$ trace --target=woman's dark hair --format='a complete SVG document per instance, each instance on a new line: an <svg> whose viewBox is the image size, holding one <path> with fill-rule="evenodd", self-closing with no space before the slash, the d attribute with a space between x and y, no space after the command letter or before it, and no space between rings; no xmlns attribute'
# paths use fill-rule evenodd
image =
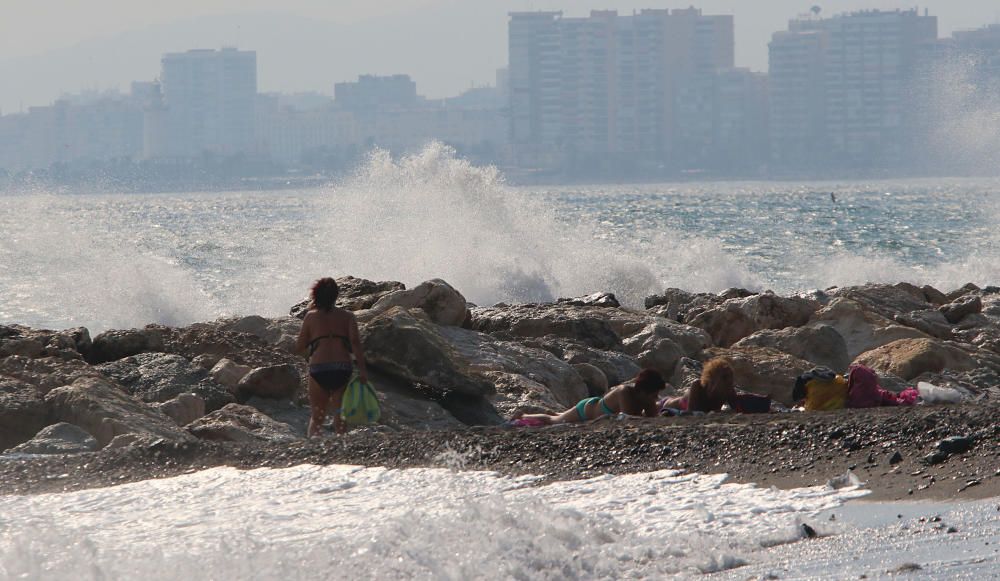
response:
<svg viewBox="0 0 1000 581"><path fill-rule="evenodd" d="M318 279L311 288L313 306L317 309L325 311L329 311L334 308L339 292L339 288L335 280L329 277Z"/></svg>
<svg viewBox="0 0 1000 581"><path fill-rule="evenodd" d="M666 382L658 371L651 369L644 369L636 376L634 384L635 389L641 392L652 393L656 393L665 388Z"/></svg>

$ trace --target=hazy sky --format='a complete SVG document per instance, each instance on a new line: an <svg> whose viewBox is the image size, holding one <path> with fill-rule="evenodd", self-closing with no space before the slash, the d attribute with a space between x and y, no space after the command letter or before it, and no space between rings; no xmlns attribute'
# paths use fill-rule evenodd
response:
<svg viewBox="0 0 1000 581"><path fill-rule="evenodd" d="M128 81L155 78L159 72L159 56L162 52L229 45L258 51L260 90L315 90L331 94L333 83L363 73L409 72L417 81L420 93L435 97L453 94L472 84L492 83L495 69L506 64L506 15L507 11L563 9L567 15L585 15L590 9L613 8L625 13L642 8L676 8L694 4L708 13L735 14L737 27L737 65L767 70L767 43L773 31L785 28L787 20L819 3L826 15L860 9L927 8L938 17L942 35L1000 21L1000 3L996 0L927 0L923 2L883 0L794 1L790 0L704 0L624 2L617 0L279 0L86 0L0 0L0 108L7 113L24 106L48 103L61 93L89 89L127 88Z"/></svg>

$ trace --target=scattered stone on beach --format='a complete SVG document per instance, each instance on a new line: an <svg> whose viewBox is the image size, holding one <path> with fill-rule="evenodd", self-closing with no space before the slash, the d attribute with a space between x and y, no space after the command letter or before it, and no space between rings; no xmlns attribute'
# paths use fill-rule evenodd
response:
<svg viewBox="0 0 1000 581"><path fill-rule="evenodd" d="M929 454L928 454L922 458L921 462L927 465L936 465L947 461L950 456L948 453L940 451L935 451Z"/></svg>
<svg viewBox="0 0 1000 581"><path fill-rule="evenodd" d="M898 451L894 451L890 457L888 461L890 465L894 465L898 464L903 461L903 455Z"/></svg>
<svg viewBox="0 0 1000 581"><path fill-rule="evenodd" d="M946 454L960 454L968 451L974 446L975 442L974 438L966 436L953 436L939 441L936 446L938 450Z"/></svg>
<svg viewBox="0 0 1000 581"><path fill-rule="evenodd" d="M97 440L87 432L81 428L72 424L61 422L46 427L41 430L30 440L8 450L7 453L22 454L72 454L96 451L99 447Z"/></svg>

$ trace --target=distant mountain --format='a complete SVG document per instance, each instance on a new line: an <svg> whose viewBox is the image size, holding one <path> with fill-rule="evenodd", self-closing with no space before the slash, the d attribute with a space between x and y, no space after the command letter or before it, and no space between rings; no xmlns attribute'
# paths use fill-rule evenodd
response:
<svg viewBox="0 0 1000 581"><path fill-rule="evenodd" d="M227 46L257 51L260 91L316 91L332 93L334 83L368 73L377 74L407 73L414 77L421 93L436 97L456 94L473 84L492 83L496 69L506 65L506 10L498 3L457 2L399 16L387 17L348 26L282 13L244 13L186 20L135 30L35 56L0 61L0 107L5 114L23 107L48 104L63 92L116 88L127 91L130 80L151 80L159 75L162 53Z"/></svg>

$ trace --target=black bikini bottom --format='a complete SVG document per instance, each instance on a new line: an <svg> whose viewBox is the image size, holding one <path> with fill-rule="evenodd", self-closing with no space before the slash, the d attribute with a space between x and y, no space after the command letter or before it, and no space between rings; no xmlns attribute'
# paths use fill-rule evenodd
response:
<svg viewBox="0 0 1000 581"><path fill-rule="evenodd" d="M344 388L348 384L353 372L353 366L351 362L332 362L320 364L310 365L309 370L310 375L320 387L329 392L334 392Z"/></svg>

